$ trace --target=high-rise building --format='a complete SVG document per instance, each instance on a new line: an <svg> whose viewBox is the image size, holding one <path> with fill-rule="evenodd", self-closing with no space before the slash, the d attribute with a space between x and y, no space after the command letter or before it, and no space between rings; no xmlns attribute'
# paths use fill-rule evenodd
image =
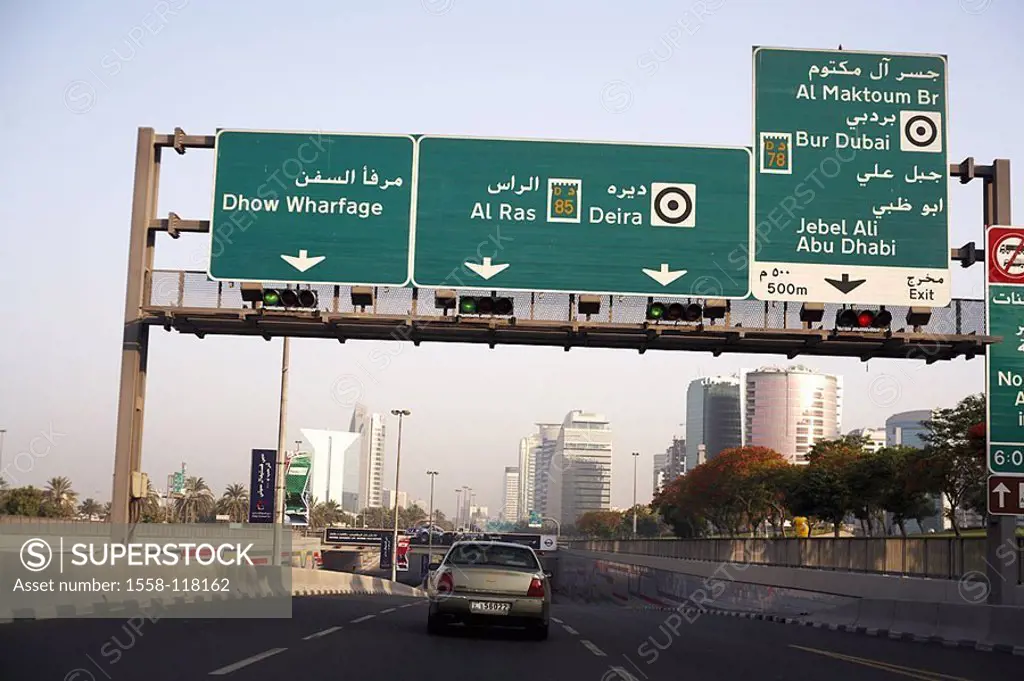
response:
<svg viewBox="0 0 1024 681"><path fill-rule="evenodd" d="M519 510L520 490L520 482L521 478L519 469L516 467L505 467L504 471L503 490L503 507L501 520L509 522L515 522L519 520L520 516Z"/></svg>
<svg viewBox="0 0 1024 681"><path fill-rule="evenodd" d="M560 485L561 477L553 465L561 424L538 423L537 444L535 449L533 477L534 485L534 509L543 515L557 518L555 511L560 509L561 490Z"/></svg>
<svg viewBox="0 0 1024 681"><path fill-rule="evenodd" d="M858 436L864 438L866 442L865 448L871 452L877 452L886 446L887 438L886 428L861 428L852 430L847 434L851 436Z"/></svg>
<svg viewBox="0 0 1024 681"><path fill-rule="evenodd" d="M358 434L349 432L302 428L301 432L303 436L311 445L309 491L315 502L334 502L345 511L358 512L359 473L359 457Z"/></svg>
<svg viewBox="0 0 1024 681"><path fill-rule="evenodd" d="M654 455L653 482L653 493L657 494L665 485L686 472L687 468L686 451L686 445L685 440L674 437L671 445L666 449L665 453Z"/></svg>
<svg viewBox="0 0 1024 681"><path fill-rule="evenodd" d="M735 376L721 376L696 379L690 383L687 390L685 435L686 457L685 470L691 470L698 465L698 450L703 444L707 459L715 457L723 450L741 446L743 442L743 422L741 408L741 383Z"/></svg>
<svg viewBox="0 0 1024 681"><path fill-rule="evenodd" d="M612 449L612 433L610 423L603 415L574 409L565 418L560 429L552 462L549 468L549 492L552 484L557 484L559 492L557 502L552 504L554 495L548 494L548 504L551 510L546 514L558 519L563 526L574 523L581 515L589 511L608 510L611 505Z"/></svg>
<svg viewBox="0 0 1024 681"><path fill-rule="evenodd" d="M399 491L396 496L394 490L387 488L382 488L382 494L383 506L388 509L394 509L396 498L397 498L399 508L404 509L408 508L408 499L407 492L403 491Z"/></svg>
<svg viewBox="0 0 1024 681"><path fill-rule="evenodd" d="M518 489L517 510L518 516L515 520L528 518L531 511L535 511L535 475L536 461L541 440L539 432L520 439L519 448L518 467Z"/></svg>
<svg viewBox="0 0 1024 681"><path fill-rule="evenodd" d="M840 432L842 412L842 379L838 376L818 373L804 367L777 368L767 367L752 371L741 371L745 445L771 448L783 455L792 464L807 464L807 453L818 441L837 438Z"/></svg>
<svg viewBox="0 0 1024 681"><path fill-rule="evenodd" d="M383 506L382 491L382 476L386 430L383 416L378 413L369 413L364 405L357 404L353 411L350 428L351 432L358 433L360 437L358 505L360 509Z"/></svg>
<svg viewBox="0 0 1024 681"><path fill-rule="evenodd" d="M920 437L928 431L923 424L934 417L933 410L916 410L903 412L891 415L886 421L885 428L885 438L886 446L892 447L897 446L905 446L919 448L923 448L926 442Z"/></svg>

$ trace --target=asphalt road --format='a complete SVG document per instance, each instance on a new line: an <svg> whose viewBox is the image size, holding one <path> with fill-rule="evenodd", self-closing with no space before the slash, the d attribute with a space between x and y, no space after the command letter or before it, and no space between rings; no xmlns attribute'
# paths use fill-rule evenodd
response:
<svg viewBox="0 0 1024 681"><path fill-rule="evenodd" d="M1008 681L1024 678L1024 657L884 639L783 624L703 614L689 621L671 612L632 610L611 605L555 604L550 640L538 643L506 632L464 633L429 638L425 630L426 606L423 600L394 597L339 596L295 598L291 620L236 620L196 619L120 620L73 619L0 623L0 679L7 681L108 681L131 680L160 681L220 677L253 681L301 678L412 678L422 681L470 678L500 681L631 681L738 681L894 681L907 678L929 681Z"/></svg>

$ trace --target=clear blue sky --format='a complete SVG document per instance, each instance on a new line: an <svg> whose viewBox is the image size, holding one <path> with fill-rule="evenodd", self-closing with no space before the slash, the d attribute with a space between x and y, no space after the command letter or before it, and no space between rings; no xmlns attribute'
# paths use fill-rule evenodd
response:
<svg viewBox="0 0 1024 681"><path fill-rule="evenodd" d="M0 428L6 428L5 462L52 429L53 446L38 444L27 473L7 472L22 485L68 474L81 494L109 500L134 148L137 126L211 134L217 127L451 134L744 145L751 144L751 46L762 45L940 53L949 55L950 157L1024 161L1024 135L1021 131L1024 5L1012 0L934 0L870 2L718 0L667 2L408 0L367 3L112 0L99 6L42 0L0 6L0 187ZM641 450L641 495L648 496L651 454L663 450L683 419L685 386L692 377L733 371L785 358L542 349L394 345L392 365L364 380L363 400L373 409L410 408L403 457L403 485L413 497L427 497L427 467L439 470L438 499L450 511L456 486L479 489L478 501L497 509L503 466L514 464L518 440L540 420L559 420L573 407L602 411L614 422L616 450L613 504L630 503L631 451ZM183 460L218 491L227 483L246 480L249 448L275 446L279 341L188 337L157 330L152 338L143 466L159 484ZM983 387L983 361L922 366L895 361L818 360L806 364L846 376L846 429L879 424L893 411L949 405ZM377 344L298 341L293 346L290 441L301 427L346 427L350 414L331 397L337 377L357 373ZM184 157L166 155L159 209L195 219L209 217L213 153L192 150ZM980 239L980 186L950 184L954 244ZM157 266L205 269L208 241L200 235L174 241L160 236ZM956 272L954 295L980 298L980 268ZM1014 199L1024 201L1024 164L1015 168ZM393 477L394 438L390 439L386 480Z"/></svg>

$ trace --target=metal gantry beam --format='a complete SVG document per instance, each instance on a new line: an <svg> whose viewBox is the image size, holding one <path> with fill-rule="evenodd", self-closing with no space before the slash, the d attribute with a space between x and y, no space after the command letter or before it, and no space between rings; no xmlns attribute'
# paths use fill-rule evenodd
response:
<svg viewBox="0 0 1024 681"><path fill-rule="evenodd" d="M759 353L858 357L864 360L877 357L937 361L983 354L987 345L1000 340L978 332L961 333L961 310L957 302L955 333L853 332L805 328L762 328L715 320L717 324L679 325L612 322L613 297L608 297L608 322L576 319L572 296L565 316L558 320L532 319L536 300L530 295L530 319L464 318L418 315L414 290L411 308L403 314L339 313L337 286L333 310L288 313L221 305L223 283L217 284L216 307L185 306L184 273L177 273L181 283L175 305L152 303L156 232L164 231L176 239L183 233L209 233L211 220L184 219L172 212L165 219L156 216L161 150L167 147L182 155L189 149L214 149L215 135L188 135L179 127L171 134L156 134L152 128L138 128L127 279L111 519L115 524L138 521L141 499L130 498L132 474L140 472L149 329L155 325L202 337L208 334L272 337L286 336L365 340L384 340L499 344L619 348L639 351L658 350ZM985 181L985 224L1009 221L1009 161L997 160L990 166L979 166L970 158L948 169L964 183L979 177ZM769 306L764 305L764 327L768 326ZM782 327L787 325L784 304Z"/></svg>

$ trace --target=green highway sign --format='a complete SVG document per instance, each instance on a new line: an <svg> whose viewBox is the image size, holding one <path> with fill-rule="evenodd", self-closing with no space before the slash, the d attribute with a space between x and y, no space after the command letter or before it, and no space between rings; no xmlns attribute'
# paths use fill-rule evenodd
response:
<svg viewBox="0 0 1024 681"><path fill-rule="evenodd" d="M735 148L427 136L419 139L412 281L415 286L530 291L737 298L747 297L751 207L751 151Z"/></svg>
<svg viewBox="0 0 1024 681"><path fill-rule="evenodd" d="M1001 227L995 226L988 229L986 254L987 264L987 317L988 335L1002 338L1002 342L989 345L987 351L987 410L988 466L991 472L1024 476L1024 228Z"/></svg>
<svg viewBox="0 0 1024 681"><path fill-rule="evenodd" d="M841 303L862 303L940 307L950 303L947 107L946 59L942 56L767 48L754 48L754 83L755 243L750 269L752 292L757 299Z"/></svg>
<svg viewBox="0 0 1024 681"><path fill-rule="evenodd" d="M409 269L409 240L415 182L413 169L415 142L411 136L221 130L217 133L209 276L213 280L303 283L407 285Z"/></svg>

